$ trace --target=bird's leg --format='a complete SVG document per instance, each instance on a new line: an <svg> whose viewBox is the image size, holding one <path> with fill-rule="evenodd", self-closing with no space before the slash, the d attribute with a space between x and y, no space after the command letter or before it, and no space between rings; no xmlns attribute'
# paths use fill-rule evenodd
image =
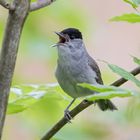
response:
<svg viewBox="0 0 140 140"><path fill-rule="evenodd" d="M68 121L69 122L71 123L71 121L70 121L72 118L69 112L69 109L76 99L73 99L67 107L64 112L64 116Z"/></svg>

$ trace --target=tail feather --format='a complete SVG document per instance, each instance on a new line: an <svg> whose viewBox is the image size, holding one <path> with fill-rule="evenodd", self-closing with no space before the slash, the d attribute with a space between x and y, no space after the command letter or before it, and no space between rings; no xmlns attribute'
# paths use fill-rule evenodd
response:
<svg viewBox="0 0 140 140"><path fill-rule="evenodd" d="M117 108L111 101L106 99L107 100L100 99L102 100L98 100L97 103L99 107L102 111L111 110L111 111L116 110L117 110Z"/></svg>

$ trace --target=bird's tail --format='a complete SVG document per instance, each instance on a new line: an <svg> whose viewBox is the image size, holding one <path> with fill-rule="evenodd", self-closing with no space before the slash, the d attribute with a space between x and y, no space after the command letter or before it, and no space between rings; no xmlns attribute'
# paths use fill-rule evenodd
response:
<svg viewBox="0 0 140 140"><path fill-rule="evenodd" d="M111 110L111 111L116 110L117 110L117 108L110 100L104 99L106 100L100 99L102 100L97 100L97 103L99 107L102 111Z"/></svg>

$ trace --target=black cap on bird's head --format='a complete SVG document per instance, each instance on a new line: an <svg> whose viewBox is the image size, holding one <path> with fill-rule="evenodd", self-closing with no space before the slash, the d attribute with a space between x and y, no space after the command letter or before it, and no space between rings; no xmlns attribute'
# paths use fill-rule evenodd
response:
<svg viewBox="0 0 140 140"><path fill-rule="evenodd" d="M72 40L73 39L82 39L82 35L80 31L78 29L74 28L69 28L65 29L63 31L59 32L55 32L59 37L60 41L59 39L59 43L64 43L70 39Z"/></svg>
<svg viewBox="0 0 140 140"><path fill-rule="evenodd" d="M60 32L65 35L65 34L69 36L70 39L82 39L82 35L80 31L78 29L74 28L67 28L69 29L65 29L62 31Z"/></svg>

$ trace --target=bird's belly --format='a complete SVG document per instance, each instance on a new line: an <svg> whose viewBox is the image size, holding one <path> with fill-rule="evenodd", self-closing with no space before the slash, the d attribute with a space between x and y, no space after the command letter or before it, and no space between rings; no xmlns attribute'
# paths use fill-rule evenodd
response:
<svg viewBox="0 0 140 140"><path fill-rule="evenodd" d="M58 66L56 72L56 77L58 81L58 82L63 90L69 95L74 98L76 98L89 95L94 93L94 92L88 89L81 87L76 84L81 83L90 83L94 84L95 80L95 77L91 76L88 76L87 72L83 71L81 67L81 69L77 68L77 66L75 67L71 67L67 66L63 67Z"/></svg>

